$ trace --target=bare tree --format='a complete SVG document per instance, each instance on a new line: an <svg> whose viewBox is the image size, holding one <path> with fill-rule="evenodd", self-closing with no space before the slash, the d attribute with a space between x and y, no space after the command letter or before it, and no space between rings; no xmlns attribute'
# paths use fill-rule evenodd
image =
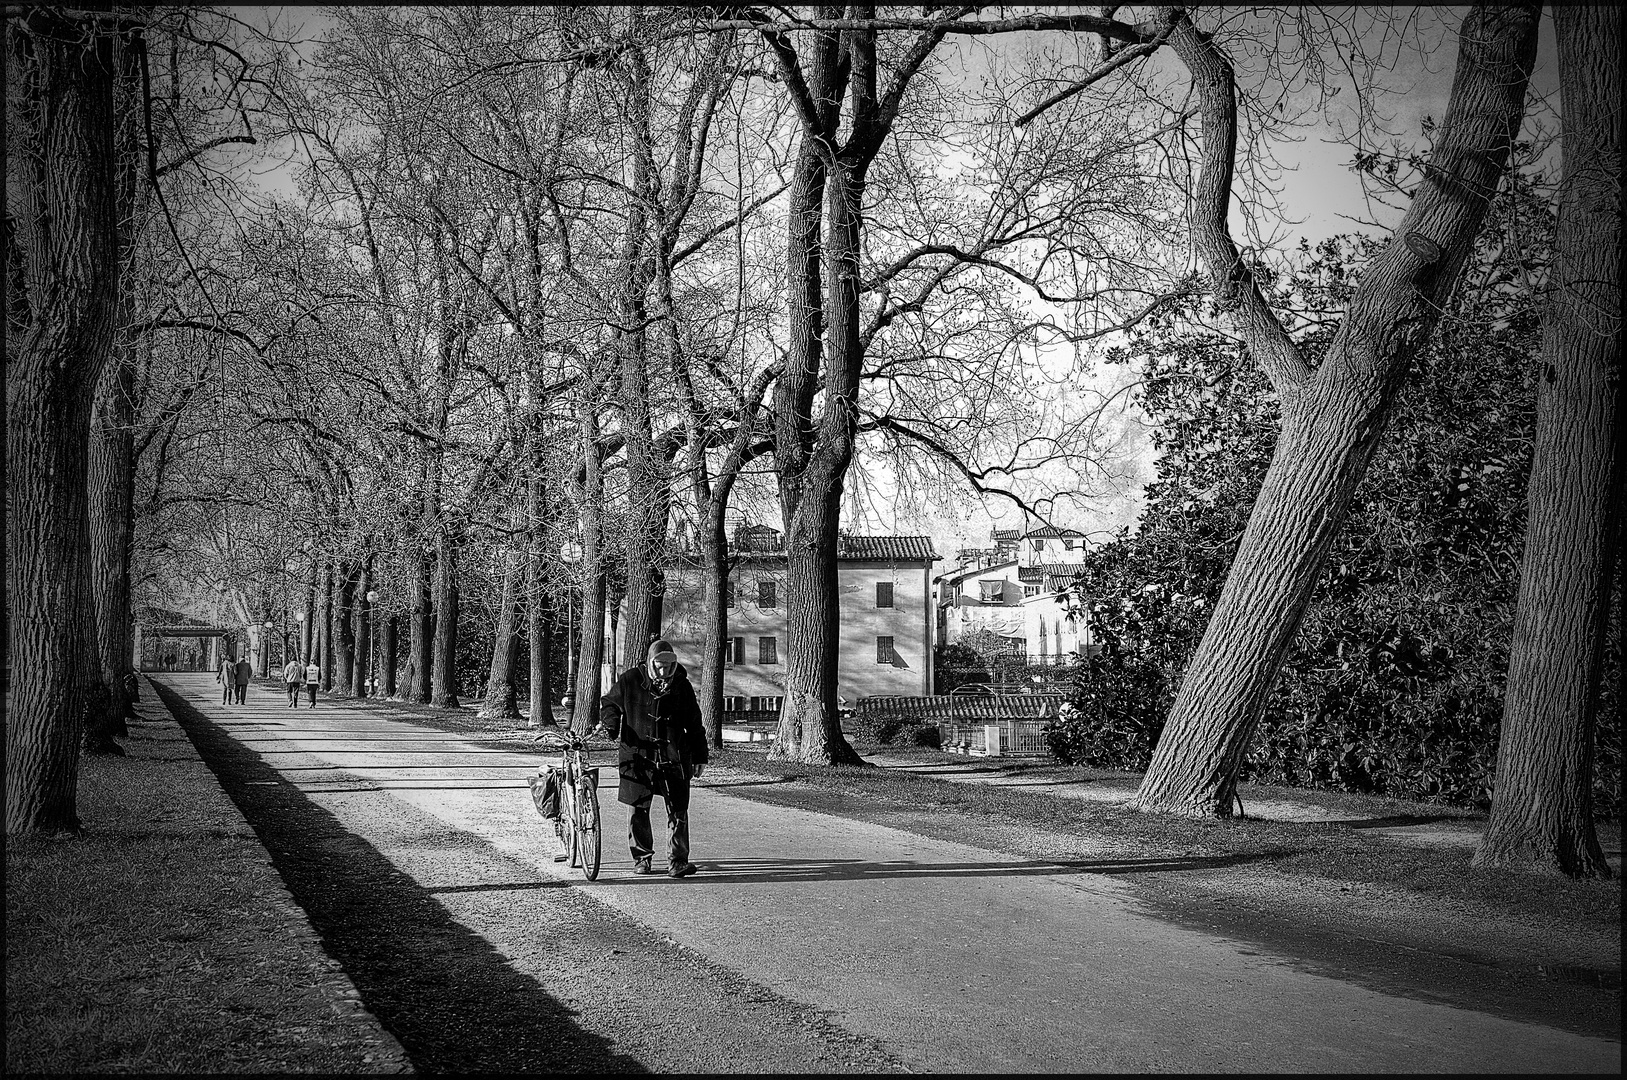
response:
<svg viewBox="0 0 1627 1080"><path fill-rule="evenodd" d="M131 78L132 37L141 31L115 14L70 13L39 7L6 19L8 175L5 238L8 281L6 413L7 421L6 636L16 651L6 730L6 833L77 832L76 779L85 697L81 662L86 655L84 634L94 623L87 578L87 460L91 416L99 378L114 345L122 258L118 189L119 164L131 152L117 144L119 82Z"/></svg>
<svg viewBox="0 0 1627 1080"><path fill-rule="evenodd" d="M1592 753L1615 561L1620 558L1623 464L1620 457L1623 392L1621 365L1621 29L1619 17L1602 8L1562 5L1554 9L1561 86L1562 158L1552 296L1545 317L1537 394L1537 428L1519 592L1490 818L1472 864L1596 878L1612 875L1593 826Z"/></svg>
<svg viewBox="0 0 1627 1080"><path fill-rule="evenodd" d="M1218 301L1270 378L1282 404L1282 425L1273 458L1217 604L1186 674L1135 803L1142 809L1197 815L1230 815L1242 756L1316 584L1325 556L1346 518L1352 494L1366 469L1408 365L1435 325L1479 229L1520 124L1536 40L1537 10L1531 7L1476 7L1465 18L1451 97L1426 173L1392 242L1372 261L1320 363L1313 367L1271 311L1228 230L1238 111L1232 62L1214 39L1197 28L1182 8L1166 11L1171 45L1191 73L1200 106L1204 148L1194 207L1197 243Z"/></svg>

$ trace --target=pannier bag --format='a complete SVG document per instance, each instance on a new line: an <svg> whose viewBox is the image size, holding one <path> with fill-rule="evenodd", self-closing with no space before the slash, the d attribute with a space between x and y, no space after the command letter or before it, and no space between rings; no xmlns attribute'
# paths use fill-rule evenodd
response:
<svg viewBox="0 0 1627 1080"><path fill-rule="evenodd" d="M551 820L557 820L561 817L560 804L560 778L558 770L554 766L544 765L538 769L536 774L527 779L537 811L542 816Z"/></svg>

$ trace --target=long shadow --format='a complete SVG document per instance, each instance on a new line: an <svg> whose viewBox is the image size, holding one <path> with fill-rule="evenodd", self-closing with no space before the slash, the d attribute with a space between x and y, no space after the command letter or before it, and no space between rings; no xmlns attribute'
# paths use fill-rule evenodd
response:
<svg viewBox="0 0 1627 1080"><path fill-rule="evenodd" d="M1283 856L1279 853L1265 852L1255 854L1208 857L1060 861L968 862L921 863L910 861L881 862L861 860L738 859L697 862L706 883L731 884L802 881L885 880L985 877L995 878L1069 876L1092 874L1112 876L1141 873L1206 869L1272 860ZM617 884L645 885L666 883L663 879L636 877Z"/></svg>
<svg viewBox="0 0 1627 1080"><path fill-rule="evenodd" d="M638 1061L615 1051L604 1038L581 1029L570 1010L548 994L537 980L516 971L485 939L452 920L433 893L402 875L387 858L290 784L277 782L277 774L260 756L231 737L171 689L155 683L162 698L270 853L273 864L319 933L326 951L343 966L372 1012L399 1041L417 1070L425 1072L647 1072ZM505 889L554 887L541 884L492 886Z"/></svg>

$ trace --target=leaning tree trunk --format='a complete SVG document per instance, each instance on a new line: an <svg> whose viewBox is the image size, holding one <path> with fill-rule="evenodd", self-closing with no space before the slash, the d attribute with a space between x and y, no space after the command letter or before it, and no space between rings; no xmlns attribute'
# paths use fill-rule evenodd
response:
<svg viewBox="0 0 1627 1080"><path fill-rule="evenodd" d="M435 605L437 616L435 628L432 674L433 685L430 704L444 708L458 708L456 658L459 603L457 572L458 538L443 529L438 535L436 556Z"/></svg>
<svg viewBox="0 0 1627 1080"><path fill-rule="evenodd" d="M1469 253L1501 174L1520 121L1536 41L1537 9L1476 7L1465 20L1451 98L1425 177L1391 243L1371 262L1320 365L1312 370L1270 310L1229 235L1226 222L1235 147L1236 104L1232 70L1226 57L1176 9L1170 13L1171 43L1192 74L1205 134L1203 166L1194 200L1194 230L1219 306L1231 314L1255 359L1265 368L1283 403L1283 430L1213 615L1190 663L1134 805L1141 809L1195 815L1230 816L1239 769L1263 707L1314 591L1327 552L1342 525L1413 356L1424 345Z"/></svg>
<svg viewBox="0 0 1627 1080"><path fill-rule="evenodd" d="M518 719L516 680L520 646L518 601L516 597L518 570L513 552L506 548L501 553L503 569L500 605L491 661L489 666L486 695L478 716L490 719Z"/></svg>
<svg viewBox="0 0 1627 1080"><path fill-rule="evenodd" d="M79 658L92 611L87 591L87 448L92 407L99 378L112 347L117 307L120 257L114 100L118 69L116 38L91 22L74 23L59 9L39 8L7 18L7 274L6 469L7 473L6 584L12 670L6 717L6 830L8 834L79 831L76 779L85 699Z"/></svg>
<svg viewBox="0 0 1627 1080"><path fill-rule="evenodd" d="M573 485L577 503L581 551L577 641L567 643L575 649L576 669L570 725L577 732L589 732L598 722L601 691L600 674L604 644L606 584L604 566L603 508L604 486L598 420L590 394L582 390L576 406L579 446L582 463L581 480Z"/></svg>
<svg viewBox="0 0 1627 1080"><path fill-rule="evenodd" d="M126 720L132 709L127 679L131 672L131 600L130 575L135 461L134 438L134 356L126 346L115 349L110 368L105 369L93 418L89 476L90 586L95 615L96 670L100 687L95 696L95 706L87 713L84 743L86 752L124 753L114 738L128 735Z"/></svg>
<svg viewBox="0 0 1627 1080"><path fill-rule="evenodd" d="M1620 349L1621 265L1621 39L1619 14L1602 7L1556 6L1562 123L1562 173L1552 273L1555 285L1546 317L1536 401L1536 444L1528 486L1528 514L1491 813L1472 865L1592 877L1612 875L1597 838L1592 812L1592 754L1614 567L1621 539L1621 461L1617 455L1623 396Z"/></svg>

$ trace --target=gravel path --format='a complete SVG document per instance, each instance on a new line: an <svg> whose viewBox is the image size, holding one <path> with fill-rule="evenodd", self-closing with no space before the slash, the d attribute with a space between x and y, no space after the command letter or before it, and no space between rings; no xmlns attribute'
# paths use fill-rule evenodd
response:
<svg viewBox="0 0 1627 1080"><path fill-rule="evenodd" d="M1035 860L729 793L730 782L762 794L763 782L710 776L693 812L701 876L681 882L630 877L618 842L625 816L607 793L607 874L597 883L576 885L552 860L522 781L537 758L489 749L354 707L284 710L272 700L221 711L204 676L195 689L176 677L211 760L236 759L222 779L266 840L285 878L373 1009L421 1069L563 1069L691 1071L1042 1071L1067 1070L1617 1071L1620 1043L1387 993L1317 974L1202 927L1150 917L1110 868ZM219 728L201 723L201 713L227 714Z"/></svg>

